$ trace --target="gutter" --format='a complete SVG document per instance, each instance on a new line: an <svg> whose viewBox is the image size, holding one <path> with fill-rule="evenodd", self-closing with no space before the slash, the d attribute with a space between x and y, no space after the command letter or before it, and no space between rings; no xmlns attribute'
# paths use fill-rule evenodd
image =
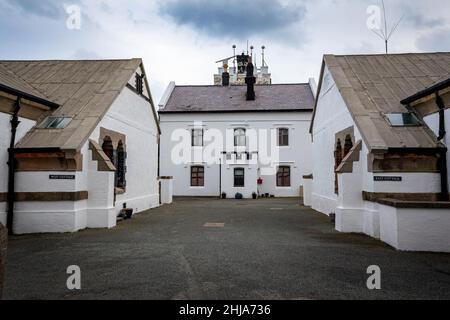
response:
<svg viewBox="0 0 450 320"><path fill-rule="evenodd" d="M0 91L28 100L39 104L44 105L52 109L58 109L60 105L57 104L49 101L45 99L37 97L33 95L17 90L5 85L1 84L0 85Z"/></svg>

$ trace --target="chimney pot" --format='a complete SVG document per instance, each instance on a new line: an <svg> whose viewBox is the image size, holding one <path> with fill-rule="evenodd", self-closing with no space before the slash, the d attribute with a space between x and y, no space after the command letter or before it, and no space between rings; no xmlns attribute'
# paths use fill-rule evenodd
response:
<svg viewBox="0 0 450 320"><path fill-rule="evenodd" d="M254 101L256 98L254 87L255 83L256 83L256 79L254 75L254 68L251 57L249 57L247 68L247 73L245 81L247 85L247 93L246 95L247 101Z"/></svg>
<svg viewBox="0 0 450 320"><path fill-rule="evenodd" d="M225 86L229 86L230 84L230 74L228 72L224 72L222 75L222 85Z"/></svg>

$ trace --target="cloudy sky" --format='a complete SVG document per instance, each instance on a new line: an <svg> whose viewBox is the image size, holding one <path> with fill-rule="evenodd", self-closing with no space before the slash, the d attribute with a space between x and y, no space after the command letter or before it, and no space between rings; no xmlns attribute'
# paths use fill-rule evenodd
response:
<svg viewBox="0 0 450 320"><path fill-rule="evenodd" d="M367 22L373 22L374 12L367 9L372 5L380 5L380 0L0 0L0 59L98 59L142 57L151 81L152 93L157 104L168 82L174 81L178 84L211 84L217 67L215 61L232 55L232 45L236 44L240 51L246 49L247 40L257 48L257 64L261 63L259 47L264 44L267 48L266 57L275 83L305 82L311 77L318 77L323 54L384 53L384 43L367 27ZM390 52L450 51L450 0L385 0L388 14L388 29L392 28L396 21L403 17L398 30L391 38ZM70 16L66 11L75 5L81 9L81 24L79 29L68 28L67 23Z"/></svg>

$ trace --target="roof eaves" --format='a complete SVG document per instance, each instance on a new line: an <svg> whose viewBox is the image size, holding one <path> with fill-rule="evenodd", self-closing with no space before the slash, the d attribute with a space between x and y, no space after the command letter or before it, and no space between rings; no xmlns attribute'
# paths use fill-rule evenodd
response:
<svg viewBox="0 0 450 320"><path fill-rule="evenodd" d="M56 103L50 101L36 96L16 89L10 87L2 84L0 84L0 90L12 95L43 105L48 107L52 109L55 109L60 107L60 105Z"/></svg>
<svg viewBox="0 0 450 320"><path fill-rule="evenodd" d="M447 88L450 87L450 78L436 84L413 95L401 101L401 104L406 105L408 105L419 100L437 92Z"/></svg>

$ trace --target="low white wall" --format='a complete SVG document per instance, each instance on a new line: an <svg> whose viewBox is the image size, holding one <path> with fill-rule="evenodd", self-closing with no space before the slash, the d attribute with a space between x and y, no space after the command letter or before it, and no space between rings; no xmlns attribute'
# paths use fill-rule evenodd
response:
<svg viewBox="0 0 450 320"><path fill-rule="evenodd" d="M161 184L161 200L162 204L171 204L173 201L173 179L162 179L160 180Z"/></svg>
<svg viewBox="0 0 450 320"><path fill-rule="evenodd" d="M75 232L80 230L86 228L86 201L79 201L75 202L18 202L15 204L14 223L14 233L17 234L40 233L52 233Z"/></svg>
<svg viewBox="0 0 450 320"><path fill-rule="evenodd" d="M380 205L380 212L381 240L399 250L408 251L450 252L450 209L414 209L396 208L384 205Z"/></svg>
<svg viewBox="0 0 450 320"><path fill-rule="evenodd" d="M303 197L304 205L310 207L312 204L312 188L313 180L311 179L304 179L303 188L304 186L303 193Z"/></svg>

